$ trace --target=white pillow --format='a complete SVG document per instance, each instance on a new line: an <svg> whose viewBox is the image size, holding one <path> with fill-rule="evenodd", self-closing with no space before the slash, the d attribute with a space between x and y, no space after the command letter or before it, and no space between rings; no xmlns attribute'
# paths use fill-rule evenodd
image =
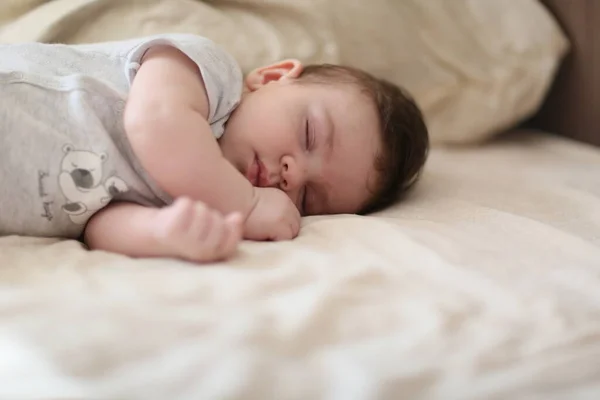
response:
<svg viewBox="0 0 600 400"><path fill-rule="evenodd" d="M433 143L466 143L485 139L531 115L539 108L569 43L552 17L537 0L379 0L359 1L337 0L214 0L205 2L185 0L133 0L118 2L110 0L56 0L37 7L38 1L28 0L32 5L30 12L6 25L0 33L0 42L12 42L29 40L74 43L114 40L164 32L184 32L201 34L211 38L232 52L246 72L257 66L288 57L300 58L307 63L333 62L356 66L404 86L413 94L426 115Z"/></svg>

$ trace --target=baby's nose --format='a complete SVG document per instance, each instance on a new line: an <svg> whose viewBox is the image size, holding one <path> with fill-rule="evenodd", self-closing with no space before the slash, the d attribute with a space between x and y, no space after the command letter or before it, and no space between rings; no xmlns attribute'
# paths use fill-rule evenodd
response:
<svg viewBox="0 0 600 400"><path fill-rule="evenodd" d="M289 169L289 164L285 161L282 165L281 179L280 182L280 188L285 191L289 191L291 188L291 179Z"/></svg>
<svg viewBox="0 0 600 400"><path fill-rule="evenodd" d="M281 189L287 192L297 189L302 183L301 172L297 166L290 158L284 160L282 163L280 186Z"/></svg>

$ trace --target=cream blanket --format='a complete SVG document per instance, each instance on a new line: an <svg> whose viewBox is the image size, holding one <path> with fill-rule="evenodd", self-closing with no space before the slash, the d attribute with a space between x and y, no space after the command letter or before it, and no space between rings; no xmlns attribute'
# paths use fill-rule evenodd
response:
<svg viewBox="0 0 600 400"><path fill-rule="evenodd" d="M237 257L228 263L200 267L169 260L136 260L99 252L85 252L78 243L12 237L0 239L0 399L275 399L452 399L597 398L600 372L600 151L546 135L521 132L501 141L473 150L434 150L421 186L408 201L375 217L342 216L306 218L299 239L283 243L244 243Z"/></svg>

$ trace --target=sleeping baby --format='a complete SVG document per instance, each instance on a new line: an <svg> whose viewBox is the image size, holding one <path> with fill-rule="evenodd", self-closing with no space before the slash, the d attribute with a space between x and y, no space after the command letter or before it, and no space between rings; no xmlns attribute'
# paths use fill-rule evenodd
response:
<svg viewBox="0 0 600 400"><path fill-rule="evenodd" d="M289 240L298 235L302 215L373 212L390 205L414 185L425 162L429 145L426 125L416 103L400 88L354 68L330 65L303 66L298 60L286 60L254 70L245 79L232 57L206 38L190 35L161 35L127 41L73 46L33 43L0 46L0 234L83 239L91 249L99 249L136 257L173 257L196 262L218 261L233 255L240 240Z"/></svg>

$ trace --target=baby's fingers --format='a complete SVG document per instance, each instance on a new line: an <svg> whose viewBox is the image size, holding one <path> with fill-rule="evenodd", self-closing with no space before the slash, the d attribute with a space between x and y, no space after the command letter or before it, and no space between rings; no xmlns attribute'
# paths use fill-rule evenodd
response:
<svg viewBox="0 0 600 400"><path fill-rule="evenodd" d="M288 240L293 240L298 235L300 230L301 220L299 216L292 215L288 216L285 222L285 225L282 225L282 232L275 239L283 241Z"/></svg>
<svg viewBox="0 0 600 400"><path fill-rule="evenodd" d="M205 235L198 245L205 249L206 254L209 254L212 259L216 259L220 258L221 247L225 239L226 230L224 218L221 214L213 210L209 211L211 222Z"/></svg>
<svg viewBox="0 0 600 400"><path fill-rule="evenodd" d="M189 216L193 219L189 223L188 231L186 236L191 242L190 244L196 245L198 242L202 242L206 240L210 233L213 225L217 223L218 216L204 204L200 202L196 202L194 205L194 212L193 216Z"/></svg>
<svg viewBox="0 0 600 400"><path fill-rule="evenodd" d="M242 238L243 230L243 221L242 217L239 213L235 213L227 216L225 221L226 227L226 236L223 243L221 253L223 258L226 258L232 255L236 250L238 245Z"/></svg>
<svg viewBox="0 0 600 400"><path fill-rule="evenodd" d="M179 198L172 204L162 209L158 215L156 222L156 229L155 233L158 238L164 239L168 239L174 236L178 236L189 228L190 221L192 221L193 215L193 203L191 199L187 198Z"/></svg>

